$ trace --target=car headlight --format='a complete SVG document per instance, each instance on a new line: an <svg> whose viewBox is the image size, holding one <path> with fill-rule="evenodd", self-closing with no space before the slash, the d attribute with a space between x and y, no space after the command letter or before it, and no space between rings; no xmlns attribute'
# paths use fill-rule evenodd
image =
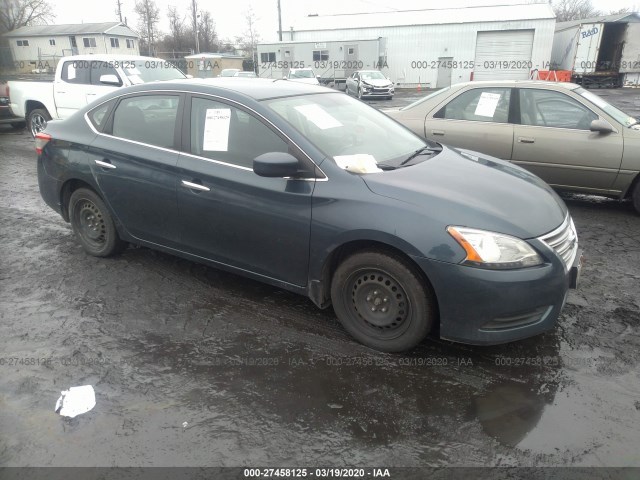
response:
<svg viewBox="0 0 640 480"><path fill-rule="evenodd" d="M465 227L449 226L447 231L460 245L468 255L462 263L468 265L493 269L512 269L535 266L543 263L543 259L531 246L521 239L507 235Z"/></svg>

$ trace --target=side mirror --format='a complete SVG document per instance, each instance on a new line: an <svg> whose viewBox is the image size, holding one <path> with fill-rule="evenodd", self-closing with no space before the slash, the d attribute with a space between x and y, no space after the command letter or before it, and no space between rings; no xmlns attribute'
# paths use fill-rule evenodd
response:
<svg viewBox="0 0 640 480"><path fill-rule="evenodd" d="M101 84L119 86L122 84L120 80L116 75L112 74L104 74L106 75L101 75L99 80Z"/></svg>
<svg viewBox="0 0 640 480"><path fill-rule="evenodd" d="M279 152L269 152L256 157L253 161L253 170L257 175L265 177L292 177L298 175L299 165L299 161L293 156L287 153Z"/></svg>
<svg viewBox="0 0 640 480"><path fill-rule="evenodd" d="M603 120L598 119L591 121L590 127L590 131L601 133L601 134L614 132L613 131L613 129L609 123Z"/></svg>

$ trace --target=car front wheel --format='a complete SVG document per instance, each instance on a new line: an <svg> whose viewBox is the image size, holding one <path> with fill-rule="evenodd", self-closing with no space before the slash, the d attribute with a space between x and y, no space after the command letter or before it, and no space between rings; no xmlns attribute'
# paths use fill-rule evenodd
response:
<svg viewBox="0 0 640 480"><path fill-rule="evenodd" d="M633 191L631 197L633 204L634 207L637 213L640 213L640 178L636 183Z"/></svg>
<svg viewBox="0 0 640 480"><path fill-rule="evenodd" d="M114 222L104 203L96 193L89 189L81 188L73 192L69 201L69 216L71 225L75 235L83 248L88 254L99 257L107 257L120 252L128 245L119 238Z"/></svg>
<svg viewBox="0 0 640 480"><path fill-rule="evenodd" d="M436 317L435 297L430 287L420 277L412 266L400 256L376 250L357 253L349 257L339 265L334 274L331 286L331 299L337 316L347 331L360 342L375 349L388 352L400 352L410 350L421 342L429 332Z"/></svg>

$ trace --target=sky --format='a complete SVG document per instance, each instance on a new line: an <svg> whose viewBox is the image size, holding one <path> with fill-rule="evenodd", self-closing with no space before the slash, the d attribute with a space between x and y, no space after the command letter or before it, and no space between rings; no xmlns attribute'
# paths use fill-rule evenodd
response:
<svg viewBox="0 0 640 480"><path fill-rule="evenodd" d="M216 30L220 38L228 38L232 40L246 31L246 22L243 14L251 6L257 17L257 29L262 41L277 41L278 20L277 13L277 0L217 0L198 0L199 9L210 10L216 23ZM320 1L298 0L281 0L282 28L286 31L298 18L312 14L328 15L332 14L434 8L443 8L443 0L348 0L324 0ZM117 0L51 0L56 17L54 24L117 21L116 8ZM159 26L160 30L166 33L169 29L166 14L168 6L176 6L179 12L187 14L192 0L155 0L161 12L163 19ZM626 7L640 9L640 0L591 0L595 8L606 12ZM518 3L540 3L534 0L447 0L446 7L463 7L473 5L484 5ZM138 19L133 10L135 0L121 0L123 5L123 17L126 17L129 25L135 28Z"/></svg>

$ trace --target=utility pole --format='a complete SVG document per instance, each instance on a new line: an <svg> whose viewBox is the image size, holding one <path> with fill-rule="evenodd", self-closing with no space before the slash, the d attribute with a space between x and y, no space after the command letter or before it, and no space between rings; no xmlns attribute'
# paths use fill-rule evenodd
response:
<svg viewBox="0 0 640 480"><path fill-rule="evenodd" d="M196 53L200 53L199 42L198 21L197 9L197 5L196 0L192 0L192 7L193 21L195 37L195 41Z"/></svg>
<svg viewBox="0 0 640 480"><path fill-rule="evenodd" d="M277 1L278 16L278 20L279 30L278 28L279 41L282 41L282 30L281 11L281 4L280 0Z"/></svg>
<svg viewBox="0 0 640 480"><path fill-rule="evenodd" d="M116 12L119 17L120 23L123 23L122 12L122 4L121 0L116 0L117 2L117 8Z"/></svg>

